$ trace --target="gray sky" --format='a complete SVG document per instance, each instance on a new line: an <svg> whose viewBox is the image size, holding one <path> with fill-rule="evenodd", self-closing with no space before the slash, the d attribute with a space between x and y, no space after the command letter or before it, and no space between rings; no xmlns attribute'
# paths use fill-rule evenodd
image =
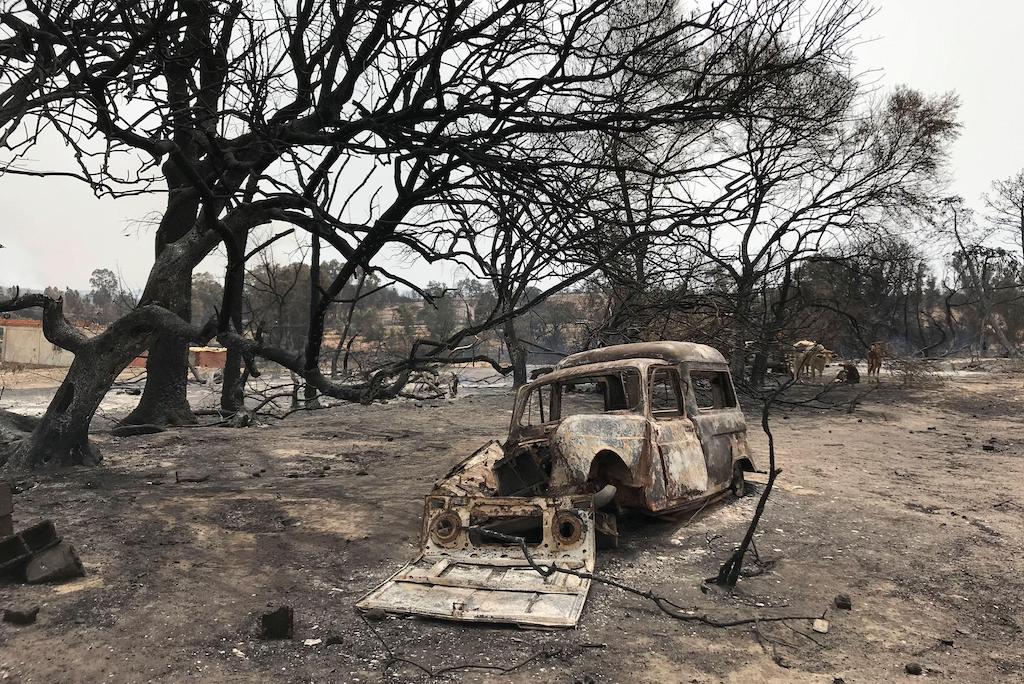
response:
<svg viewBox="0 0 1024 684"><path fill-rule="evenodd" d="M950 171L953 177L951 191L965 196L970 203L980 207L980 196L993 180L1005 178L1024 167L1024 133L1021 129L1024 93L1020 85L1020 44L1024 37L1024 3L1017 0L992 0L969 7L961 0L880 0L877 14L860 28L864 42L856 50L859 68L870 73L865 77L883 90L901 83L932 94L954 90L961 96L962 138L954 145ZM144 225L161 207L161 197L97 200L86 186L71 180L8 176L0 180L0 203L4 218L0 232L0 284L18 284L34 288L51 285L88 289L89 275L94 268L109 268L119 273L132 288L143 284L152 262L152 229ZM409 265L416 279L436 278L451 279L456 275L454 267L440 270ZM38 162L67 159L58 148L33 154Z"/></svg>
<svg viewBox="0 0 1024 684"><path fill-rule="evenodd" d="M855 50L862 69L879 70L877 77L880 88L904 84L928 93L955 91L961 98L960 116L963 127L960 140L952 147L953 191L980 207L980 195L988 190L992 181L1006 178L1024 168L1024 131L1021 126L1024 109L1024 90L1021 86L1021 42L1024 38L1024 4L1018 0L987 0L981 3L966 3L959 0L886 0L879 3L879 11L863 27L864 43Z"/></svg>

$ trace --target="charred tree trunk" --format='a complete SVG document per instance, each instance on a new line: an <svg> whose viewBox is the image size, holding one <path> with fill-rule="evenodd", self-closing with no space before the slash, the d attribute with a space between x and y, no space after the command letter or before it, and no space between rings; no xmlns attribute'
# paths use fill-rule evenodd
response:
<svg viewBox="0 0 1024 684"><path fill-rule="evenodd" d="M13 471L43 467L60 467L76 465L94 465L102 459L99 451L89 442L88 431L93 415L120 372L147 347L157 331L169 332L175 338L205 342L215 333L212 325L200 330L194 329L173 312L159 306L147 305L138 307L115 322L100 335L88 338L65 319L62 312L62 301L52 299L41 294L31 294L0 303L0 311L12 311L35 307L43 308L43 332L49 342L73 353L75 357L67 375L51 401L45 413L30 435L0 455L0 464L5 471Z"/></svg>
<svg viewBox="0 0 1024 684"><path fill-rule="evenodd" d="M138 320L154 312L140 311L113 325L100 335L93 338L86 338L63 318L60 300L51 300L41 295L32 295L21 299L30 305L42 306L44 310L44 333L48 341L74 353L75 357L67 375L55 394L46 411L29 435L9 448L2 462L3 469L8 472L46 467L59 467L96 464L102 459L99 450L89 442L88 433L93 415L118 375L148 344L153 329L151 325L142 325Z"/></svg>
<svg viewBox="0 0 1024 684"><path fill-rule="evenodd" d="M226 355L220 403L222 411L230 413L236 413L244 407L244 385L242 369L243 360L241 354L235 349L228 349Z"/></svg>
<svg viewBox="0 0 1024 684"><path fill-rule="evenodd" d="M147 379L142 397L136 408L124 421L130 424L185 425L197 422L187 401L188 349L186 341L163 333L153 341L147 361ZM155 237L155 254L157 261L172 244L185 236L194 225L199 213L200 203L199 194L191 185L187 174L173 161L169 159L162 166L169 190L167 207ZM174 312L185 321L191 321L192 270L188 268L166 273L161 280L150 281L140 300L140 304L156 303ZM193 153L194 142L185 135L179 142L189 154Z"/></svg>
<svg viewBox="0 0 1024 684"><path fill-rule="evenodd" d="M320 280L320 237L315 233L312 238L312 248L310 264L310 280L309 309L310 323L305 360L305 370L311 374L320 372L320 358L324 329L329 302L323 302L322 287ZM304 403L306 408L315 408L319 406L317 389L311 384L307 382L304 389Z"/></svg>
<svg viewBox="0 0 1024 684"><path fill-rule="evenodd" d="M745 366L746 368L746 350L741 342L734 344L730 354L730 370L736 381L741 382L746 379Z"/></svg>
<svg viewBox="0 0 1024 684"><path fill-rule="evenodd" d="M606 308L605 320L601 324L598 339L599 346L628 343L637 339L633 332L643 322L634 315L634 307L636 300L640 295L639 287L631 282L613 282L612 288Z"/></svg>
<svg viewBox="0 0 1024 684"><path fill-rule="evenodd" d="M349 364L353 345L358 336L358 333L349 338L348 342L346 343L344 355L342 359L342 369L346 374L349 370ZM380 344L378 341L378 352L380 348Z"/></svg>
<svg viewBox="0 0 1024 684"><path fill-rule="evenodd" d="M196 419L187 400L188 366L188 340L165 333L157 336L151 347L147 361L147 378L143 394L138 405L123 421L128 424L185 425L196 424ZM168 283L167 293L174 292L168 307L186 321L190 321L191 299L191 272L184 272L172 283Z"/></svg>
<svg viewBox="0 0 1024 684"><path fill-rule="evenodd" d="M758 351L755 356L751 370L750 383L751 387L757 388L763 385L767 376L768 362L768 354L764 351Z"/></svg>
<svg viewBox="0 0 1024 684"><path fill-rule="evenodd" d="M366 269L361 269L355 292L349 306L346 316L344 326L340 333L338 345L333 355L331 365L331 377L337 377L339 359L344 350L344 363L343 370L348 371L348 361L350 349L357 335L353 335L349 340L349 333L354 315L354 311L357 304L361 298L366 278Z"/></svg>
<svg viewBox="0 0 1024 684"><path fill-rule="evenodd" d="M734 323L731 332L729 365L732 374L735 379L741 382L746 379L746 367L747 349L746 344L752 336L754 326L751 321L751 314L753 310L753 285L749 280L740 284L736 294L736 303ZM761 339L764 332L763 328L757 335L756 339Z"/></svg>
<svg viewBox="0 0 1024 684"><path fill-rule="evenodd" d="M739 546L720 568L714 581L719 586L734 589L741 573L745 555L752 541L777 477L782 470L776 467L774 438L769 425L770 410L775 399L793 383L792 380L779 388L765 400L762 410L761 421L762 428L767 437L768 443L769 466L768 471L769 475L766 485L756 506L754 515Z"/></svg>
<svg viewBox="0 0 1024 684"><path fill-rule="evenodd" d="M781 282L778 288L776 300L770 305L771 317L767 325L762 326L759 336L759 348L755 357L751 371L750 386L756 388L763 386L767 376L770 352L779 350L779 338L786 321L787 309L792 291L792 266L787 265Z"/></svg>
<svg viewBox="0 0 1024 684"><path fill-rule="evenodd" d="M242 313L244 294L244 266L246 255L247 234L228 245L228 263L226 271L224 293L219 322L219 327L228 327L241 336L243 332ZM243 358L238 349L229 348L226 355L221 392L221 410L234 414L244 410L244 394L248 373L242 373Z"/></svg>
<svg viewBox="0 0 1024 684"><path fill-rule="evenodd" d="M331 356L330 373L330 378L336 378L339 372L340 362L342 355L345 351L346 347L346 340L344 336L339 336L339 341L334 351Z"/></svg>
<svg viewBox="0 0 1024 684"><path fill-rule="evenodd" d="M514 387L517 388L528 383L527 362L528 353L519 338L515 325L514 319L510 319L503 324L503 333L510 357L510 361L513 368L513 375Z"/></svg>
<svg viewBox="0 0 1024 684"><path fill-rule="evenodd" d="M89 440L88 433L92 417L117 375L135 355L97 353L90 349L79 352L39 424L28 437L16 446L4 466L7 471L28 470L43 467L58 467L98 464L102 459L100 452ZM145 342L137 341L134 345L128 340L120 345L123 350L141 350Z"/></svg>

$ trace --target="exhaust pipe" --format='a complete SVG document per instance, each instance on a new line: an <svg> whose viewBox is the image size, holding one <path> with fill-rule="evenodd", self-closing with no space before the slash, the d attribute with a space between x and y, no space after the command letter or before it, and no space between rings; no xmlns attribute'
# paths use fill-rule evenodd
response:
<svg viewBox="0 0 1024 684"><path fill-rule="evenodd" d="M600 509L611 503L617 492L617 488L613 485L609 484L593 495L593 503L595 510Z"/></svg>

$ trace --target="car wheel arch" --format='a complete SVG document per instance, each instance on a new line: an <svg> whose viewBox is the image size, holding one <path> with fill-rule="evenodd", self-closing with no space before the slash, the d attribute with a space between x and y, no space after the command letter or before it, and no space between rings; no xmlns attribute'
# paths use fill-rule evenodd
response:
<svg viewBox="0 0 1024 684"><path fill-rule="evenodd" d="M602 484L612 484L630 486L635 486L635 475L620 454L610 449L602 449L596 453L591 461L587 480Z"/></svg>

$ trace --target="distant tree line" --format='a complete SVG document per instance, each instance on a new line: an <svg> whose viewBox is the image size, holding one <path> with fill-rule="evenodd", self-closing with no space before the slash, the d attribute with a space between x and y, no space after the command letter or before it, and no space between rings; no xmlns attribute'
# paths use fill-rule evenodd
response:
<svg viewBox="0 0 1024 684"><path fill-rule="evenodd" d="M992 210L994 200L985 196L988 211L973 211L962 198L934 195L911 216L886 215L881 221L847 226L808 248L775 246L764 259L776 262L746 285L733 265L745 263L743 257L721 260L695 249L682 255L678 248L659 264L656 258L647 263L647 277L630 282L610 277L594 280L593 290L602 293L603 315L586 321L592 328L592 343L672 338L700 341L714 346L733 358L735 374L757 384L763 382L769 363L780 363L798 339L817 340L846 359L864 359L871 344L882 341L890 354L922 358L968 355L1020 356L1024 346L1024 251L1021 238L1024 215L1017 207L1024 205L1024 173L1012 179L992 185L1006 196L1019 198L1015 208L998 213ZM743 240L726 247L743 249Z"/></svg>
<svg viewBox="0 0 1024 684"><path fill-rule="evenodd" d="M107 325L137 305L137 298L115 273L108 269L100 268L92 271L89 290L84 292L70 287L61 288L52 286L45 287L41 293L49 299L63 299L63 310L68 318L79 324ZM42 311L30 308L19 312L19 317L37 319L42 319ZM19 291L17 287L9 286L3 289L7 298L15 296ZM30 293L30 289L24 289L19 292Z"/></svg>

